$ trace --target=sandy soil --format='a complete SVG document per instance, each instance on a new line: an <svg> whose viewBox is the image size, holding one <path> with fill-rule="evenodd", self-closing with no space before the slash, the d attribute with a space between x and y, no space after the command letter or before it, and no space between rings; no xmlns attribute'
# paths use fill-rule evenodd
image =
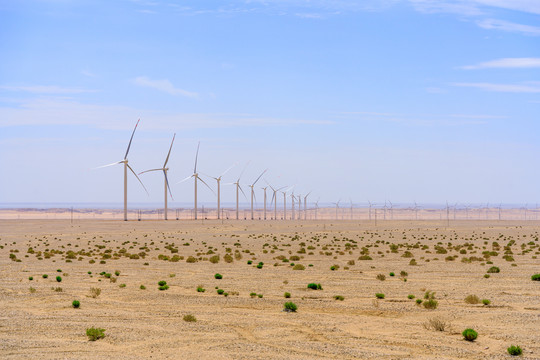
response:
<svg viewBox="0 0 540 360"><path fill-rule="evenodd" d="M531 274L540 273L539 222L452 221L448 228L445 221L390 221L375 223L364 221L298 221L294 222L234 221L149 221L135 222L84 220L71 222L64 220L0 220L0 358L90 359L103 358L136 359L158 358L245 359L510 359L505 349L512 344L522 346L524 359L540 359L540 282L531 281ZM439 306L432 311L414 303L417 298L423 299L426 291L434 291ZM90 342L84 331L93 326L106 329L105 338ZM429 318L437 318L450 323L443 332L424 327ZM464 298L472 294L492 301L489 306L465 303ZM461 332L470 326L480 333L475 342L464 341ZM282 312L285 301L292 301L299 307L296 313ZM310 282L321 283L323 290L306 289ZM90 288L101 288L101 294L97 298L90 297ZM483 277L491 266L499 266L500 272ZM157 282L166 280L170 289L159 291ZM187 313L196 316L197 322L183 321ZM211 263L208 258L220 254L220 263ZM292 263L305 265L305 270L293 270ZM82 302L78 310L71 306L73 299ZM218 295L215 286L226 291L228 296ZM385 299L376 300L374 293L385 293ZM185 262L189 256L196 257L197 263ZM377 274L386 274L386 281L377 280ZM224 261L228 250L234 261ZM198 285L206 288L204 293L195 291ZM367 253L373 260L358 260ZM100 272L110 273L115 282L104 276ZM214 278L215 272L224 275L220 281ZM169 261L175 254L180 258L178 262ZM344 301L334 300L336 295L344 296ZM286 291L292 295L290 299L283 298ZM260 262L265 264L260 270L256 266ZM249 297L252 292L263 296ZM418 265L409 265L412 258ZM329 268L339 264L337 271Z"/></svg>

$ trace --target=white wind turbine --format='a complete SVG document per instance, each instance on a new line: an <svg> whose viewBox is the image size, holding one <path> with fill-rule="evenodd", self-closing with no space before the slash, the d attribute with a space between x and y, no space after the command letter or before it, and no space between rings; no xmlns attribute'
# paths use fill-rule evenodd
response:
<svg viewBox="0 0 540 360"><path fill-rule="evenodd" d="M235 163L221 174L219 177L214 177L204 174L203 175L207 176L217 181L217 219L219 220L221 215L220 214L220 208L221 210L220 203L220 184L222 177L236 165L236 163Z"/></svg>
<svg viewBox="0 0 540 360"><path fill-rule="evenodd" d="M128 155L133 138L135 132L137 127L140 120L139 118L136 124L131 136L125 155L123 160L110 164L98 167L98 168L102 168L119 164L124 164L124 221L127 221L127 168L131 171L138 180L148 195L148 192L140 179L135 172L128 163Z"/></svg>
<svg viewBox="0 0 540 360"><path fill-rule="evenodd" d="M277 192L285 188L286 186L276 189L275 189L267 182L266 182L273 192L272 200L271 201L271 206L273 202L274 204L274 220L277 220Z"/></svg>
<svg viewBox="0 0 540 360"><path fill-rule="evenodd" d="M336 220L338 220L338 214L339 204L341 200L341 199L337 201L339 202L334 203L332 203L336 205L336 213L335 217L336 215Z"/></svg>
<svg viewBox="0 0 540 360"><path fill-rule="evenodd" d="M307 204L307 198L311 193L313 191L309 191L311 192L308 192L308 194L304 196L304 220L306 220L307 212L307 207L306 202Z"/></svg>
<svg viewBox="0 0 540 360"><path fill-rule="evenodd" d="M294 187L294 185L283 191L282 192L284 200L284 204L283 207L284 213L283 220L286 220L286 209L287 211L286 202L286 198L287 192L293 189Z"/></svg>
<svg viewBox="0 0 540 360"><path fill-rule="evenodd" d="M315 203L315 220L319 219L318 218L318 211L319 207L318 204L320 199L319 197Z"/></svg>
<svg viewBox="0 0 540 360"><path fill-rule="evenodd" d="M194 178L194 219L197 220L197 213L198 209L197 200L197 182L200 181L205 185L215 194L214 192L206 182L200 178L198 173L197 170L197 166L198 156L200 145L200 141L198 144L195 161L193 174L184 179L177 183L181 183L190 179L190 178Z"/></svg>
<svg viewBox="0 0 540 360"><path fill-rule="evenodd" d="M240 174L236 182L230 183L227 185L236 185L236 220L240 219L239 218L239 189L247 200L247 198L240 185L240 180L244 172L249 164L249 161L244 167L244 168Z"/></svg>
<svg viewBox="0 0 540 360"><path fill-rule="evenodd" d="M168 205L167 201L168 199L167 192L167 188L168 190L172 200L173 198L172 193L170 189L168 180L167 173L168 170L167 165L173 145L175 138L176 133L175 135L174 133L173 137L168 154L162 168L147 170L140 173L138 174L140 175L144 173L150 172L153 171L163 171L164 177L164 220L168 220Z"/></svg>
<svg viewBox="0 0 540 360"><path fill-rule="evenodd" d="M293 191L290 196L291 196L291 197L292 205L291 203L292 215L291 220L295 220L295 196Z"/></svg>
<svg viewBox="0 0 540 360"><path fill-rule="evenodd" d="M251 220L254 220L254 211L253 206L255 194L254 193L254 187L255 185L268 169L265 169L254 182L250 185L248 185L251 189Z"/></svg>

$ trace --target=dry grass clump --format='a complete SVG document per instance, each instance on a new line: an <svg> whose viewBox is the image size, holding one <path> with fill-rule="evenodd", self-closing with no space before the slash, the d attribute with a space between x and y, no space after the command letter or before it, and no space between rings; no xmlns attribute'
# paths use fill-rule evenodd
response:
<svg viewBox="0 0 540 360"><path fill-rule="evenodd" d="M90 288L90 293L89 297L96 298L101 294L101 289L99 288Z"/></svg>
<svg viewBox="0 0 540 360"><path fill-rule="evenodd" d="M424 328L427 330L441 331L442 332L449 328L450 324L450 323L440 318L434 317L435 318L430 318L425 322L423 324Z"/></svg>
<svg viewBox="0 0 540 360"><path fill-rule="evenodd" d="M481 301L479 297L475 295L468 295L464 300L466 303L471 304L479 304Z"/></svg>

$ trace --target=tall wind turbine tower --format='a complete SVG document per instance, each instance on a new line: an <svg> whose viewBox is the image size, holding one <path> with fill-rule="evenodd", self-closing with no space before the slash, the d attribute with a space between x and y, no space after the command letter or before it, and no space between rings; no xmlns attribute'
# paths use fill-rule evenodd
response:
<svg viewBox="0 0 540 360"><path fill-rule="evenodd" d="M267 181L268 186L272 189L273 193L271 204L274 203L274 220L277 220L277 192L285 188L285 186L277 189L274 189Z"/></svg>
<svg viewBox="0 0 540 360"><path fill-rule="evenodd" d="M168 220L168 197L167 190L168 190L171 197L171 199L173 199L168 180L167 173L168 169L167 165L170 155L175 138L175 134L174 133L173 137L167 157L162 168L147 170L140 173L138 174L140 175L144 173L150 172L153 171L163 171L164 177L164 220Z"/></svg>
<svg viewBox="0 0 540 360"><path fill-rule="evenodd" d="M218 177L214 177L207 175L205 175L217 181L217 219L219 220L221 217L220 210L221 212L220 201L220 183L222 179L223 176L237 164L234 164L226 170Z"/></svg>
<svg viewBox="0 0 540 360"><path fill-rule="evenodd" d="M128 155L133 138L135 132L139 122L140 122L140 118L136 124L132 133L125 155L123 160L110 164L98 167L98 168L102 168L119 164L124 164L124 221L127 221L127 168L131 171L138 180L145 190L148 195L148 192L144 186L142 182L135 172L128 163Z"/></svg>
<svg viewBox="0 0 540 360"><path fill-rule="evenodd" d="M251 220L254 220L254 210L253 206L255 194L254 193L254 186L268 169L265 169L254 182L250 185L249 186L251 189Z"/></svg>
<svg viewBox="0 0 540 360"><path fill-rule="evenodd" d="M307 198L311 193L313 191L310 191L306 196L305 194L304 201L304 220L306 220L307 214Z"/></svg>

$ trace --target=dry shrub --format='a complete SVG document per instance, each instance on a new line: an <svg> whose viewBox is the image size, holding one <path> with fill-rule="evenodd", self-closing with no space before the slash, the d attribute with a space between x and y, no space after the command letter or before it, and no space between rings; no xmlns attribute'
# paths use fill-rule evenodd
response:
<svg viewBox="0 0 540 360"><path fill-rule="evenodd" d="M471 304L479 304L481 301L479 297L475 295L468 295L464 300L466 303Z"/></svg>
<svg viewBox="0 0 540 360"><path fill-rule="evenodd" d="M447 322L440 318L434 317L435 318L430 318L425 322L423 324L424 328L427 330L442 331L440 332L444 331L449 328L450 324L451 323Z"/></svg>

